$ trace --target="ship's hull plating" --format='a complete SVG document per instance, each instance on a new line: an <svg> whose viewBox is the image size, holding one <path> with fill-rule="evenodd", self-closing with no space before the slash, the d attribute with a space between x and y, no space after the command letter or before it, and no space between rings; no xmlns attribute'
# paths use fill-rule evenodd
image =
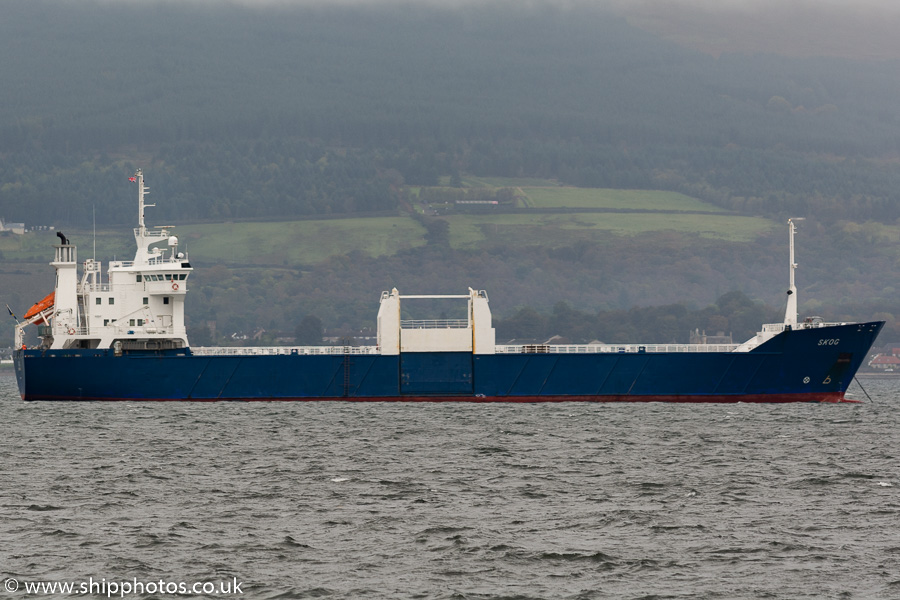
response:
<svg viewBox="0 0 900 600"><path fill-rule="evenodd" d="M273 400L532 402L588 401L607 402L840 402L884 323L876 322L786 331L748 353L718 352L539 354L511 353L483 355L460 352L420 352L390 356L359 354L339 355L273 355L203 356L184 351L126 353L118 357L108 350L19 350L15 355L16 373L23 400L172 400L176 401Z"/></svg>

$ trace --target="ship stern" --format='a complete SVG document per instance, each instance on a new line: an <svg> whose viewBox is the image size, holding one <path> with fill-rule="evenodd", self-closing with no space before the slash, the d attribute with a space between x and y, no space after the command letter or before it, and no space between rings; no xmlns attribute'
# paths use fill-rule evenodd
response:
<svg viewBox="0 0 900 600"><path fill-rule="evenodd" d="M27 350L23 349L16 349L13 353L14 368L18 387L20 395L23 400L26 399L26 383L24 359Z"/></svg>

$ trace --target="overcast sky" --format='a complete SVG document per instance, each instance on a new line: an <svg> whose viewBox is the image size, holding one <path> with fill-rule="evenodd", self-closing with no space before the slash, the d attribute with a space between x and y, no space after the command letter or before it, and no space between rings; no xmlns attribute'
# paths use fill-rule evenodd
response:
<svg viewBox="0 0 900 600"><path fill-rule="evenodd" d="M676 42L716 56L724 52L753 53L763 52L799 56L834 56L863 59L900 59L900 44L897 39L900 28L900 0L93 0L82 0L80 6L95 7L99 4L167 4L174 7L185 5L217 7L239 5L256 7L297 6L437 6L461 9L486 6L503 7L512 12L550 5L563 8L586 7L605 7L625 17L631 24Z"/></svg>
<svg viewBox="0 0 900 600"><path fill-rule="evenodd" d="M181 4L187 2L225 5L232 4L257 5L322 5L345 4L367 5L390 4L413 4L448 6L462 6L500 4L519 6L525 5L594 6L615 5L621 7L689 6L713 9L728 9L755 10L760 8L794 6L822 9L830 7L842 7L857 10L882 10L892 12L900 12L900 3L896 0L149 0L98 0L102 2L151 4L155 1L160 3Z"/></svg>
<svg viewBox="0 0 900 600"><path fill-rule="evenodd" d="M663 10L671 10L679 7L721 12L756 12L762 10L791 11L801 10L822 13L834 11L859 15L900 15L900 0L94 0L99 3L130 3L146 5L156 3L179 5L187 3L215 6L236 5L259 6L285 6L362 5L366 6L389 5L427 5L453 7L496 5L506 4L514 8L548 5L563 7L583 6L611 7L624 12ZM83 2L89 6L91 2Z"/></svg>

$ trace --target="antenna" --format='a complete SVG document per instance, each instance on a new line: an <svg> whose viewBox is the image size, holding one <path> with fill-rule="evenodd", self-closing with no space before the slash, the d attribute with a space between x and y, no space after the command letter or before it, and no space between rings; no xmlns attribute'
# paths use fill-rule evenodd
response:
<svg viewBox="0 0 900 600"><path fill-rule="evenodd" d="M96 208L95 203L92 207L93 227L93 259L96 263Z"/></svg>

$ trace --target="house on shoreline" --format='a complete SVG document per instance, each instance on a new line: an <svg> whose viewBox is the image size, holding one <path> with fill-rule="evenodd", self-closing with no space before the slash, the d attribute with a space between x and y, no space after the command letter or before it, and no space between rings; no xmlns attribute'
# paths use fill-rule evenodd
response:
<svg viewBox="0 0 900 600"><path fill-rule="evenodd" d="M870 368L884 372L900 372L900 344L891 343L884 346L881 352L875 355L873 359L869 361L868 365Z"/></svg>
<svg viewBox="0 0 900 600"><path fill-rule="evenodd" d="M25 223L7 223L0 217L0 232L11 232L20 235L24 235L25 231Z"/></svg>

